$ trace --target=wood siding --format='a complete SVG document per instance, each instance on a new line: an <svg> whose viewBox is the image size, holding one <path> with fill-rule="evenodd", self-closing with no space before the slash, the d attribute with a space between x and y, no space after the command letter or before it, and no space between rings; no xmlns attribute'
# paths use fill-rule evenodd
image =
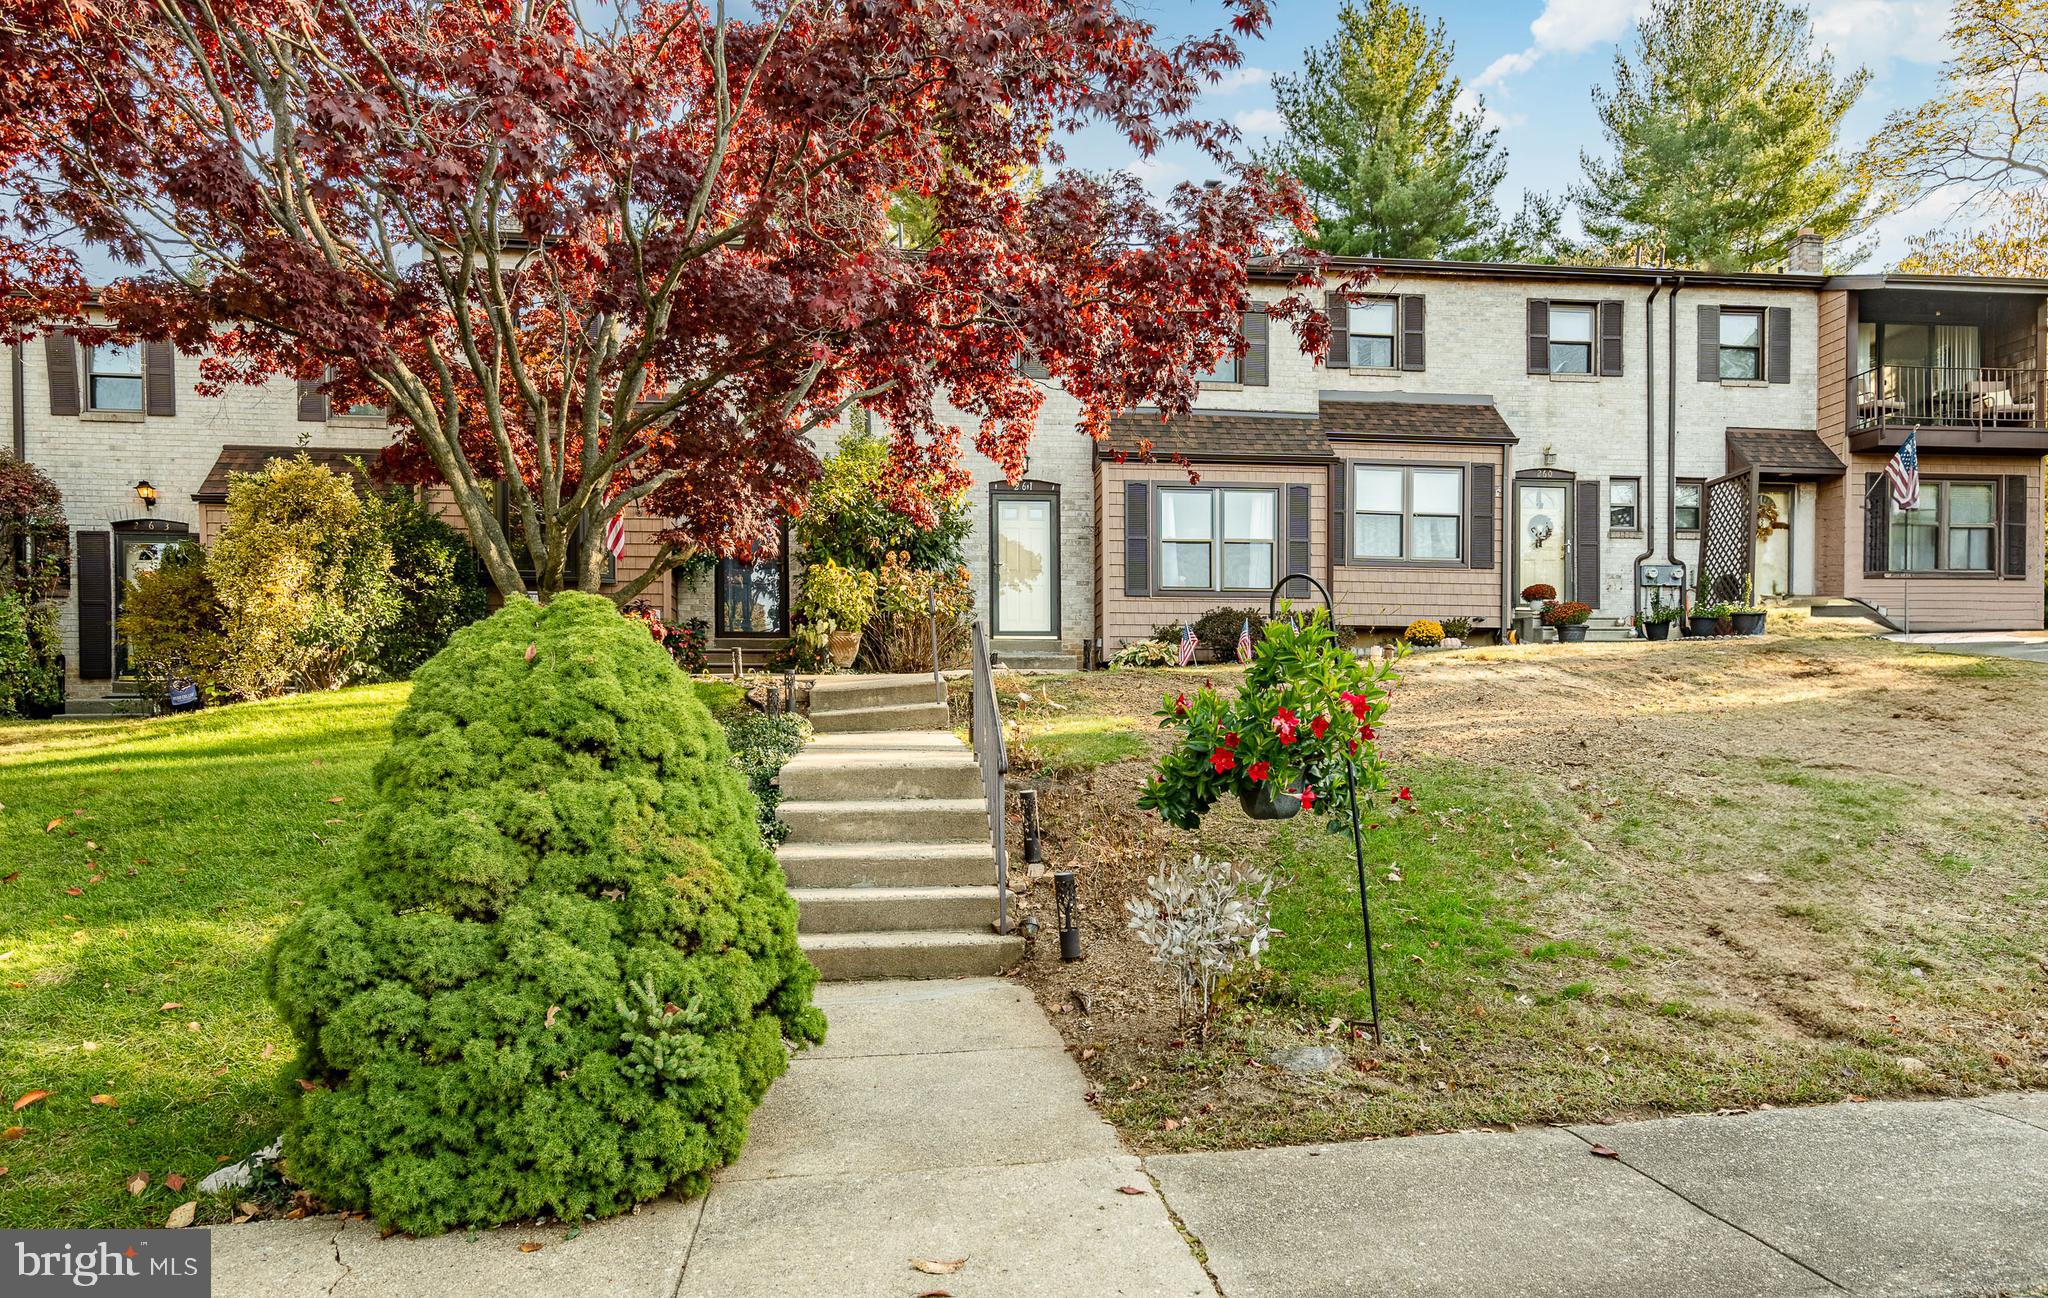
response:
<svg viewBox="0 0 2048 1298"><path fill-rule="evenodd" d="M1863 571L1864 475L1884 471L1885 455L1852 456L1844 481L1825 484L1818 512L1819 541L1817 556L1823 594L1839 593L1885 609L1896 623L1905 611L1907 586L1911 588L1911 628L1916 631L1957 630L2008 630L2043 626L2042 511L2043 463L2042 459L1925 454L1921 458L1922 478L2022 476L2027 480L2026 500L2028 569L2024 577L1962 575L1866 576ZM1830 575L1838 581L1839 592L1826 589Z"/></svg>
<svg viewBox="0 0 2048 1298"><path fill-rule="evenodd" d="M1467 617L1487 629L1499 632L1503 583L1498 561L1503 553L1501 483L1507 477L1500 447L1388 443L1343 443L1334 448L1345 461L1453 464L1466 465L1468 492L1471 486L1470 465L1481 463L1495 465L1494 498L1489 527L1495 561L1491 567L1447 566L1403 566L1354 562L1333 568L1332 583L1341 625L1376 628L1402 628L1417 618ZM1465 542L1469 559L1471 538ZM1468 501L1468 521L1473 512ZM1319 528L1327 536L1332 529Z"/></svg>

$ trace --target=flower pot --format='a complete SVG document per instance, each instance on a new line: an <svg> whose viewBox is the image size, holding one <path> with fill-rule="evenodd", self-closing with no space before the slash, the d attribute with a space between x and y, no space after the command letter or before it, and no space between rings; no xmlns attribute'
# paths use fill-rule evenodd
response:
<svg viewBox="0 0 2048 1298"><path fill-rule="evenodd" d="M1706 638L1716 634L1717 620L1712 618L1692 616L1687 618L1687 636L1691 638Z"/></svg>
<svg viewBox="0 0 2048 1298"><path fill-rule="evenodd" d="M1456 637L1446 637L1441 643L1441 648L1454 649L1463 647L1463 640Z"/></svg>
<svg viewBox="0 0 2048 1298"><path fill-rule="evenodd" d="M1240 787L1238 794L1241 805L1248 816L1256 820L1279 820L1291 818L1300 811L1301 801L1297 792L1279 789L1270 781L1260 781L1248 787Z"/></svg>
<svg viewBox="0 0 2048 1298"><path fill-rule="evenodd" d="M1555 628L1560 643L1573 643L1582 642L1586 639L1588 627L1583 623L1575 624L1561 624Z"/></svg>
<svg viewBox="0 0 2048 1298"><path fill-rule="evenodd" d="M1750 636L1764 634L1767 612L1760 610L1751 612L1737 612L1732 615L1735 634Z"/></svg>
<svg viewBox="0 0 2048 1298"><path fill-rule="evenodd" d="M852 667L860 649L863 635L857 631L835 631L828 634L828 650L835 666L843 669Z"/></svg>
<svg viewBox="0 0 2048 1298"><path fill-rule="evenodd" d="M1643 623L1643 629L1646 640L1661 641L1669 638L1672 627L1671 621L1660 621Z"/></svg>

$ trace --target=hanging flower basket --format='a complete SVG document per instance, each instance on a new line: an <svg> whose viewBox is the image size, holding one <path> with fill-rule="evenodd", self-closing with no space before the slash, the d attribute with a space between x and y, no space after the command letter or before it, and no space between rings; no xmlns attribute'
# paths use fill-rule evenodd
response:
<svg viewBox="0 0 2048 1298"><path fill-rule="evenodd" d="M1277 788L1270 780L1251 786L1238 788L1239 803L1247 815L1254 820L1283 820L1292 818L1300 811L1302 802L1299 790L1285 790Z"/></svg>

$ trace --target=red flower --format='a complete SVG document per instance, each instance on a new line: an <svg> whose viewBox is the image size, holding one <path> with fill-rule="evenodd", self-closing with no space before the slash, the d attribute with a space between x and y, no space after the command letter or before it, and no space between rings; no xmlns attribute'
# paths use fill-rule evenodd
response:
<svg viewBox="0 0 2048 1298"><path fill-rule="evenodd" d="M1270 773L1270 766L1267 761L1261 760L1250 765L1247 769L1247 775L1254 781L1263 781L1267 779Z"/></svg>
<svg viewBox="0 0 2048 1298"><path fill-rule="evenodd" d="M1300 794L1301 807L1305 810L1312 809L1317 798L1312 787L1304 786Z"/></svg>
<svg viewBox="0 0 2048 1298"><path fill-rule="evenodd" d="M1401 786L1395 796L1395 800L1402 801L1412 801L1413 796L1409 787Z"/></svg>
<svg viewBox="0 0 2048 1298"><path fill-rule="evenodd" d="M1365 725L1362 729L1362 738L1368 741L1376 739L1376 731L1371 725Z"/></svg>
<svg viewBox="0 0 2048 1298"><path fill-rule="evenodd" d="M1348 750L1350 754L1354 755L1358 752L1359 746L1359 741L1355 739L1348 742Z"/></svg>
<svg viewBox="0 0 2048 1298"><path fill-rule="evenodd" d="M1325 735L1330 723L1326 717L1318 714L1310 723L1311 731L1315 738L1320 739Z"/></svg>
<svg viewBox="0 0 2048 1298"><path fill-rule="evenodd" d="M1212 751L1211 760L1212 766L1217 773L1224 773L1234 769L1236 764L1234 756L1226 749L1220 748Z"/></svg>
<svg viewBox="0 0 2048 1298"><path fill-rule="evenodd" d="M1236 732L1227 732L1224 738L1224 747L1235 750L1240 741L1240 735Z"/></svg>
<svg viewBox="0 0 2048 1298"><path fill-rule="evenodd" d="M1187 711L1187 702L1184 693L1177 693L1174 701L1173 708L1176 715L1185 715Z"/></svg>
<svg viewBox="0 0 2048 1298"><path fill-rule="evenodd" d="M1284 746L1296 742L1298 724L1298 718L1289 708L1281 707L1277 711L1273 721L1273 729Z"/></svg>
<svg viewBox="0 0 2048 1298"><path fill-rule="evenodd" d="M1361 721L1365 719L1370 708L1370 700L1365 696L1348 692L1342 692L1340 696L1342 700L1349 704L1354 714L1355 718Z"/></svg>

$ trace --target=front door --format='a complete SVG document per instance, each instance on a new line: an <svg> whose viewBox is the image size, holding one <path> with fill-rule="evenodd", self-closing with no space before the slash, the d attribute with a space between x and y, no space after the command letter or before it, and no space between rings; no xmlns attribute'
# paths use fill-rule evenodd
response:
<svg viewBox="0 0 2048 1298"><path fill-rule="evenodd" d="M992 573L994 633L999 636L1057 637L1058 633L1058 498L1051 494L1004 493L996 496Z"/></svg>
<svg viewBox="0 0 2048 1298"><path fill-rule="evenodd" d="M1549 585L1559 593L1559 599L1569 598L1567 551L1571 483L1558 480L1523 481L1517 482L1516 509L1518 548L1518 590L1540 583Z"/></svg>
<svg viewBox="0 0 2048 1298"><path fill-rule="evenodd" d="M114 535L114 561L115 565L114 608L117 627L130 583L143 574L156 570L170 551L189 542L190 536L184 533L140 532L117 531ZM131 662L127 642L116 631L114 650L115 680L125 683L133 683L138 664Z"/></svg>
<svg viewBox="0 0 2048 1298"><path fill-rule="evenodd" d="M1793 491L1789 488L1766 488L1760 492L1757 524L1758 542L1755 594L1757 598L1784 598L1792 595L1792 513Z"/></svg>

